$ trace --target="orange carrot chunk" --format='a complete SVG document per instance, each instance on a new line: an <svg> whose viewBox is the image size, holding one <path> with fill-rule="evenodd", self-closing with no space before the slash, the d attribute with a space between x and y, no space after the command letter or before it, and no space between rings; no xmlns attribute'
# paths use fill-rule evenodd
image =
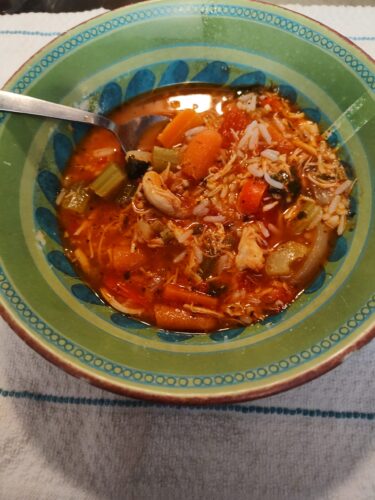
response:
<svg viewBox="0 0 375 500"><path fill-rule="evenodd" d="M218 157L222 143L222 137L220 133L214 130L208 129L197 134L193 137L183 153L182 162L182 170L184 174L196 180L203 179L208 173L209 169Z"/></svg>
<svg viewBox="0 0 375 500"><path fill-rule="evenodd" d="M120 273L126 271L130 271L139 267L143 265L147 260L145 255L139 251L131 252L129 246L117 245L112 248L112 265L113 269Z"/></svg>
<svg viewBox="0 0 375 500"><path fill-rule="evenodd" d="M183 304L190 304L197 305L208 308L213 309L217 307L218 303L218 299L210 296L203 293L189 290L179 285L167 284L164 288L162 296L166 301L175 302Z"/></svg>
<svg viewBox="0 0 375 500"><path fill-rule="evenodd" d="M157 326L164 329L182 331L206 332L214 330L217 325L217 320L214 318L201 315L195 315L184 310L161 304L156 304L154 307L155 317Z"/></svg>
<svg viewBox="0 0 375 500"><path fill-rule="evenodd" d="M171 120L158 136L158 140L161 145L166 148L170 148L182 142L185 132L191 128L195 127L201 124L202 120L196 112L192 109L186 109L177 113L175 117Z"/></svg>
<svg viewBox="0 0 375 500"><path fill-rule="evenodd" d="M264 180L254 178L246 181L240 193L238 200L238 206L239 210L242 214L249 215L255 214L259 211L262 201L264 195L267 188L267 184Z"/></svg>

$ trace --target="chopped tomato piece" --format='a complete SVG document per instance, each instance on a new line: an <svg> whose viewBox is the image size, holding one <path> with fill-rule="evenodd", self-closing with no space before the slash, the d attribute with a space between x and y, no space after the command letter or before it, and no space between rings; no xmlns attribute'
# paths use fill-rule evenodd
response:
<svg viewBox="0 0 375 500"><path fill-rule="evenodd" d="M251 215L256 213L259 211L262 201L264 195L267 188L267 183L260 179L252 178L246 181L240 193L238 201L238 207L240 212L246 215Z"/></svg>
<svg viewBox="0 0 375 500"><path fill-rule="evenodd" d="M222 135L223 139L222 147L226 148L230 146L233 142L234 138L232 131L238 132L243 130L249 123L249 115L244 110L240 110L237 106L232 106L229 110L225 110L223 121L219 130L220 134Z"/></svg>

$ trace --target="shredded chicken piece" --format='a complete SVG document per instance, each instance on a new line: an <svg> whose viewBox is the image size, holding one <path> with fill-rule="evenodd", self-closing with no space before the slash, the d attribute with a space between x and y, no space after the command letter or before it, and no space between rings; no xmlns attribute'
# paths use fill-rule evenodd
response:
<svg viewBox="0 0 375 500"><path fill-rule="evenodd" d="M238 249L238 253L235 259L236 266L241 271L247 268L255 271L259 271L263 268L265 263L264 252L259 245L257 240L259 236L255 227L253 224L245 226L243 230Z"/></svg>

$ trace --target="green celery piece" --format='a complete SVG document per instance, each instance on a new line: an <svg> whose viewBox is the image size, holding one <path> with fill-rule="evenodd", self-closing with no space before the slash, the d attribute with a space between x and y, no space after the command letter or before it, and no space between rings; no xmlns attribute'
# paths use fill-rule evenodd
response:
<svg viewBox="0 0 375 500"><path fill-rule="evenodd" d="M172 169L179 164L180 160L180 154L179 150L175 149L171 149L155 146L152 153L152 164L153 170L158 172L162 172L169 164Z"/></svg>
<svg viewBox="0 0 375 500"><path fill-rule="evenodd" d="M114 163L112 163L90 184L90 188L94 193L103 198L111 196L114 192L118 190L122 184L126 181L126 176L125 172L121 168L121 167Z"/></svg>
<svg viewBox="0 0 375 500"><path fill-rule="evenodd" d="M81 182L70 187L65 193L61 203L62 208L75 212L79 214L83 214L86 210L88 206L91 196L87 189L82 186Z"/></svg>

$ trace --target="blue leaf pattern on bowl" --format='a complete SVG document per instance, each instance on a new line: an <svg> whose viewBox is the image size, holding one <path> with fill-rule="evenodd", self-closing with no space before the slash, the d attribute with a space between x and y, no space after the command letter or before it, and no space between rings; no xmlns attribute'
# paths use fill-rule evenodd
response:
<svg viewBox="0 0 375 500"><path fill-rule="evenodd" d="M305 293L308 294L313 293L319 290L323 285L325 281L326 277L326 272L324 268L320 273L310 285L310 286L305 289Z"/></svg>
<svg viewBox="0 0 375 500"><path fill-rule="evenodd" d="M129 317L124 314L120 313L112 313L111 318L112 322L121 327L129 329L143 329L148 328L148 325L136 320Z"/></svg>
<svg viewBox="0 0 375 500"><path fill-rule="evenodd" d="M295 88L290 85L285 84L281 84L279 87L279 92L281 96L287 99L292 103L295 103L297 100L297 93L295 89Z"/></svg>
<svg viewBox="0 0 375 500"><path fill-rule="evenodd" d="M58 194L60 190L60 181L56 175L51 172L47 170L42 170L37 177L37 181L43 193L51 205L55 206L55 201Z"/></svg>
<svg viewBox="0 0 375 500"><path fill-rule="evenodd" d="M161 330L157 332L157 336L163 341L172 343L181 342L188 340L194 336L190 334L187 334L179 333L165 330Z"/></svg>
<svg viewBox="0 0 375 500"><path fill-rule="evenodd" d="M333 132L327 139L328 144L332 147L336 147L338 143L338 137L337 132Z"/></svg>
<svg viewBox="0 0 375 500"><path fill-rule="evenodd" d="M230 329L216 332L208 336L214 341L217 342L221 342L233 339L239 336L245 329L246 328L242 327L240 328Z"/></svg>
<svg viewBox="0 0 375 500"><path fill-rule="evenodd" d="M76 284L72 285L71 290L74 296L80 300L87 303L98 305L104 305L104 302L87 286L83 284Z"/></svg>
<svg viewBox="0 0 375 500"><path fill-rule="evenodd" d="M144 69L137 71L130 81L126 90L125 97L126 101L138 95L152 90L155 84L156 78L153 72L148 69Z"/></svg>
<svg viewBox="0 0 375 500"><path fill-rule="evenodd" d="M61 243L58 224L55 215L48 209L44 207L38 207L35 212L35 216L39 227L52 239L56 242L61 245Z"/></svg>
<svg viewBox="0 0 375 500"><path fill-rule="evenodd" d="M285 314L286 314L286 309L285 309L280 312L274 315L270 316L266 318L260 322L263 325L270 325L268 326L274 325L278 323L283 319Z"/></svg>
<svg viewBox="0 0 375 500"><path fill-rule="evenodd" d="M342 164L345 170L345 172L348 178L352 180L355 176L354 174L354 170L351 164L347 161L341 161Z"/></svg>
<svg viewBox="0 0 375 500"><path fill-rule="evenodd" d="M77 277L76 273L69 261L65 256L63 252L55 250L48 253L47 258L50 263L57 269L67 275L73 277Z"/></svg>
<svg viewBox="0 0 375 500"><path fill-rule="evenodd" d="M347 242L344 236L339 236L336 241L335 247L327 259L331 262L335 262L339 260L343 257L344 257L347 251Z"/></svg>
<svg viewBox="0 0 375 500"><path fill-rule="evenodd" d="M99 102L99 106L101 114L106 114L108 113L117 107L122 103L122 92L121 88L118 84L114 82L109 82L111 83L106 84L100 96Z"/></svg>
<svg viewBox="0 0 375 500"><path fill-rule="evenodd" d="M319 123L321 119L321 111L317 108L305 108L301 110L304 112L308 119L317 123Z"/></svg>
<svg viewBox="0 0 375 500"><path fill-rule="evenodd" d="M176 84L186 81L189 72L189 68L186 62L180 60L176 60L169 65L164 72L159 83L159 87L164 86Z"/></svg>
<svg viewBox="0 0 375 500"><path fill-rule="evenodd" d="M357 211L357 199L352 196L350 196L349 201L349 217L353 217L356 215Z"/></svg>
<svg viewBox="0 0 375 500"><path fill-rule="evenodd" d="M62 172L65 168L73 152L73 147L72 143L69 138L65 135L61 133L56 133L53 138L53 145L55 160L59 170Z"/></svg>
<svg viewBox="0 0 375 500"><path fill-rule="evenodd" d="M72 122L71 124L73 131L73 139L76 145L77 144L83 139L83 138L86 134L91 128L91 126L83 123L76 122Z"/></svg>
<svg viewBox="0 0 375 500"><path fill-rule="evenodd" d="M226 83L229 77L229 69L228 65L224 62L220 61L215 61L210 63L196 75L192 79L193 82L201 82L206 83L217 84L221 85Z"/></svg>
<svg viewBox="0 0 375 500"><path fill-rule="evenodd" d="M231 88L232 87L248 87L260 85L265 85L266 81L266 76L264 72L260 71L255 71L240 76L230 83Z"/></svg>

